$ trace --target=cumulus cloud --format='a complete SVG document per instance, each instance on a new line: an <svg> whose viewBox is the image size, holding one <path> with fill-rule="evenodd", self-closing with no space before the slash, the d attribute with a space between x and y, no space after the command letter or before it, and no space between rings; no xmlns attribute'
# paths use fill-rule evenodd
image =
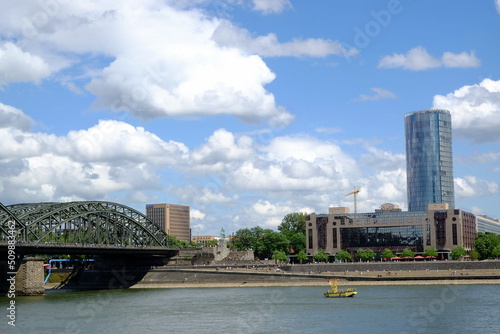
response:
<svg viewBox="0 0 500 334"><path fill-rule="evenodd" d="M455 178L454 182L455 184L455 192L457 200L461 200L467 198L478 197L496 194L500 194L500 184L497 182L492 182L480 179L474 176L467 176L460 178Z"/></svg>
<svg viewBox="0 0 500 334"><path fill-rule="evenodd" d="M39 56L24 51L19 47L11 42L0 43L0 87L7 84L17 82L28 82L32 81L37 83L51 74L53 70L49 66L44 59Z"/></svg>
<svg viewBox="0 0 500 334"><path fill-rule="evenodd" d="M0 12L0 37L10 40L0 46L0 68L3 82L28 81L38 81L71 65L73 71L88 71L92 79L85 85L86 89L96 96L94 107L99 109L128 110L136 117L146 119L161 117L194 117L214 115L233 115L248 123L266 121L275 126L285 126L293 120L293 116L277 104L273 95L263 87L274 80L275 76L259 56L247 54L240 49L223 47L213 41L212 37L221 21L195 9L179 9L159 0L114 2L108 1L90 3L79 2L40 4L34 2L22 3L13 0L4 2L0 5L10 9ZM66 80L64 84L72 89L76 87Z"/></svg>
<svg viewBox="0 0 500 334"><path fill-rule="evenodd" d="M184 144L172 141L166 142L141 127L135 127L129 124L118 121L107 120L101 121L96 125L86 130L70 131L67 136L63 139L61 145L65 148L60 151L76 160L90 162L115 162L126 161L140 163L152 163L169 165L186 156L188 149Z"/></svg>
<svg viewBox="0 0 500 334"><path fill-rule="evenodd" d="M0 103L0 128L8 128L26 131L30 129L33 126L34 122L30 117L25 114L20 110L11 106Z"/></svg>
<svg viewBox="0 0 500 334"><path fill-rule="evenodd" d="M459 68L476 67L480 67L480 61L473 52L468 53L464 52L457 54L450 52L445 52L440 59L436 58L428 53L426 49L420 46L410 50L405 54L396 54L385 56L379 61L378 68L400 68L417 71L426 70L441 67Z"/></svg>
<svg viewBox="0 0 500 334"><path fill-rule="evenodd" d="M220 46L236 48L243 50L249 54L256 54L265 57L280 57L284 56L303 57L325 57L331 55L354 55L357 51L353 49L348 50L343 47L340 42L336 41L321 39L295 39L289 42L281 43L275 34L271 33L263 36L253 37L251 33L246 29L240 28L227 21L222 21L213 34L213 38Z"/></svg>
<svg viewBox="0 0 500 334"><path fill-rule="evenodd" d="M192 152L192 158L199 164L207 164L211 165L219 163L225 163L233 161L243 161L251 157L255 154L255 150L253 146L253 142L251 138L247 136L242 136L237 139L235 138L234 134L224 129L218 129L207 139L206 143Z"/></svg>
<svg viewBox="0 0 500 334"><path fill-rule="evenodd" d="M18 109L1 104L0 118L13 118L9 127L0 128L0 188L4 197L18 202L76 200L83 199L102 199L112 193L127 190L161 189L158 171L159 166L166 167L183 162L188 150L183 144L171 141L167 142L140 127L134 127L126 123L115 121L101 121L96 125L86 130L72 131L64 136L56 136L51 134L30 132L24 124L31 120ZM145 198L140 193L134 199ZM16 116L11 117L9 112Z"/></svg>
<svg viewBox="0 0 500 334"><path fill-rule="evenodd" d="M495 0L495 4L497 12L500 14L500 0Z"/></svg>
<svg viewBox="0 0 500 334"><path fill-rule="evenodd" d="M454 134L460 137L466 138L476 143L495 142L500 140L500 134L498 130L500 127L500 80L496 81L489 79L485 79L478 84L464 86L446 95L435 95L433 101L433 108L448 109L452 114L453 126Z"/></svg>
<svg viewBox="0 0 500 334"><path fill-rule="evenodd" d="M259 225L272 228L276 227L287 213L299 211L310 212L327 212L329 205L346 206L353 210L352 197L345 197L355 184L361 191L358 198L358 211L371 212L385 202L392 202L404 208L406 199L406 178L403 155L380 149L372 143L356 142L349 145L358 145L365 153L356 159L345 152L339 144L305 135L276 136L266 143L256 140L257 134L240 135L224 129L215 130L198 146L190 148L185 144L161 138L141 127L133 126L124 122L104 120L87 129L75 130L61 136L45 133L37 133L18 128L15 121L11 127L0 129L0 188L4 197L16 202L116 199L125 196L127 201L142 203L152 199L158 193L163 201L166 196L191 207L196 216L193 224L201 231L223 219L234 228ZM457 179L457 192L462 196L475 196L480 189L488 189L489 193L498 192L498 184L470 178ZM19 110L14 110L21 118L26 116ZM170 171L161 177L160 171L166 169Z"/></svg>
<svg viewBox="0 0 500 334"><path fill-rule="evenodd" d="M394 99L396 98L396 94L390 91L381 88L375 87L371 89L374 94L372 95L368 95L362 94L356 99L359 101L363 101L361 102L368 101L374 101L384 99Z"/></svg>
<svg viewBox="0 0 500 334"><path fill-rule="evenodd" d="M267 145L260 147L260 155L252 161L245 161L235 168L229 176L229 182L231 186L242 191L250 191L262 190L280 193L293 191L302 193L315 192L322 192L332 189L345 188L349 178L359 172L352 158L343 152L340 147L332 143L321 141L313 138L300 136L285 136L275 138Z"/></svg>
<svg viewBox="0 0 500 334"><path fill-rule="evenodd" d="M287 9L292 7L292 6L289 0L253 0L253 10L263 12L261 13L265 14L279 13Z"/></svg>

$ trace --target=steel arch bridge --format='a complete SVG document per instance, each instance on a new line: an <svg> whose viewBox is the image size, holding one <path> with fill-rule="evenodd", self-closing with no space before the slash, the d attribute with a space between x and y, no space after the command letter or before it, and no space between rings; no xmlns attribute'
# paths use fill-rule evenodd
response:
<svg viewBox="0 0 500 334"><path fill-rule="evenodd" d="M129 207L112 202L94 201L81 201L77 202L57 203L52 202L46 203L33 203L17 204L5 206L0 202L0 241L8 241L13 229L15 230L15 238L16 242L35 244L53 243L60 244L108 245L137 246L141 247L148 246L168 247L168 236L160 227L143 214Z"/></svg>

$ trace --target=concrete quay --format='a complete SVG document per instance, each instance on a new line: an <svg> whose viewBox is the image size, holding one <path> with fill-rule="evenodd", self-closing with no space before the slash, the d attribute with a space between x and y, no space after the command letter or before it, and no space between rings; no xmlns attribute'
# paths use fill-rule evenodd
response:
<svg viewBox="0 0 500 334"><path fill-rule="evenodd" d="M330 279L337 279L340 285L346 284L353 285L376 285L459 284L500 284L500 261L471 262L447 261L437 262L420 263L368 263L291 265L283 266L252 266L196 267L171 269L167 268L151 269L133 288L189 287L225 287L248 286L325 286Z"/></svg>

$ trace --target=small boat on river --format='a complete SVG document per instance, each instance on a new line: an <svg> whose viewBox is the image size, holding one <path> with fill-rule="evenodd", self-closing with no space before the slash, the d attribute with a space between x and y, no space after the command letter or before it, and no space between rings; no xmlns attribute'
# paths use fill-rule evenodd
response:
<svg viewBox="0 0 500 334"><path fill-rule="evenodd" d="M324 293L325 298L326 297L333 298L354 297L357 293L358 292L354 289L350 288L344 290L338 289L338 281L336 280L334 281L329 281L330 285L331 285L331 289Z"/></svg>

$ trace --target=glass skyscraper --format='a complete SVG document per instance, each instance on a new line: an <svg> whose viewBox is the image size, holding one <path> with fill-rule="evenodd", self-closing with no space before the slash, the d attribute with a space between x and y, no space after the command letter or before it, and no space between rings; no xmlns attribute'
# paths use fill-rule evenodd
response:
<svg viewBox="0 0 500 334"><path fill-rule="evenodd" d="M408 211L427 211L429 203L448 203L450 208L454 208L454 191L451 113L446 110L426 110L405 114L406 151Z"/></svg>

